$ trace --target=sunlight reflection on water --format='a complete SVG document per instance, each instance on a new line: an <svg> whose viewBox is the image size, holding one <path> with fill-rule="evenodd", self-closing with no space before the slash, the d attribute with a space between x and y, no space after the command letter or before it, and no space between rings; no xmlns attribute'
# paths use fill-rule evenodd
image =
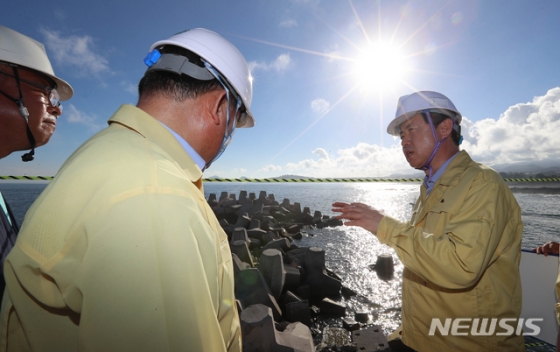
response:
<svg viewBox="0 0 560 352"><path fill-rule="evenodd" d="M358 296L346 301L347 307L347 316L352 317L355 312L367 312L371 314L373 323L383 326L386 333L390 333L399 326L401 319L401 279L403 267L393 249L386 245L382 245L370 232L357 227L346 227L317 229L311 228L304 230L308 235L293 243L299 247L320 247L325 250L326 266L342 277L343 285L357 292ZM317 210L332 217L331 204L336 201L351 202L361 202L382 209L388 214L403 221L411 216L412 206L418 195L418 183L401 184L397 183L356 183L340 184L239 184L230 186L225 184L205 184L206 193L215 193L218 197L222 191L239 195L239 190L245 190L249 193L254 192L257 198L261 190L274 194L277 201L281 203L285 197L292 203L299 202L302 208L309 207L312 214ZM379 279L375 271L368 267L375 263L379 254L391 254L395 267L393 279L386 281Z"/></svg>
<svg viewBox="0 0 560 352"><path fill-rule="evenodd" d="M326 266L343 278L343 285L350 288L358 293L358 297L344 302L348 305L347 316L352 316L354 312L371 312L374 323L383 326L385 332L390 333L401 324L401 280L403 267L393 249L380 243L370 232L357 227L343 227L316 229L306 229L307 235L301 240L293 242L300 247L320 247L325 250ZM410 218L413 205L419 194L419 183L283 183L279 184L251 183L229 183L223 184L209 183L205 184L205 194L216 193L218 197L224 191L238 195L241 190L255 193L258 198L260 191L274 194L276 199L280 204L285 197L292 203L299 202L302 208L309 207L312 213L317 210L324 215L334 215L330 207L334 201L353 202L361 202L384 210L386 214L404 222ZM557 230L560 226L560 195L550 195L514 193L523 211L524 232L523 237L523 248L530 248L551 240L558 240ZM395 272L392 280L386 281L380 280L369 265L374 264L380 254L391 254L395 265Z"/></svg>
<svg viewBox="0 0 560 352"><path fill-rule="evenodd" d="M387 333L391 332L400 324L401 290L401 279L403 268L395 253L390 247L380 244L374 235L360 228L344 227L317 229L306 229L307 235L294 243L300 247L322 247L325 251L326 265L343 278L343 284L357 292L359 296L347 302L349 316L354 312L371 312L375 323L382 325ZM255 193L257 197L261 191L274 194L280 204L285 197L292 203L299 202L302 208L309 207L312 213L317 210L328 216L332 216L331 205L334 201L361 202L382 209L389 215L401 221L406 221L411 217L412 206L419 194L419 183L392 183L382 182L375 183L205 183L205 197L214 192L218 197L224 191L238 196L241 190ZM521 207L524 226L523 239L523 248L532 248L546 242L559 239L558 232L560 225L560 194L513 193ZM32 183L0 183L0 189L10 204L20 225L28 208L48 183L34 182ZM393 280L385 281L378 279L377 274L368 267L376 262L378 255L390 253L396 266Z"/></svg>

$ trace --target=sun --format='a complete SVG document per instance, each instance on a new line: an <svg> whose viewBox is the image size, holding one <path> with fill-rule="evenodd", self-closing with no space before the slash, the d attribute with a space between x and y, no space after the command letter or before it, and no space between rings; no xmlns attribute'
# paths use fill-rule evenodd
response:
<svg viewBox="0 0 560 352"><path fill-rule="evenodd" d="M409 68L406 61L406 57L398 47L390 43L379 43L375 44L371 44L362 50L354 62L354 73L357 83L362 91L370 92L376 90L381 90L387 88L394 87L404 79Z"/></svg>

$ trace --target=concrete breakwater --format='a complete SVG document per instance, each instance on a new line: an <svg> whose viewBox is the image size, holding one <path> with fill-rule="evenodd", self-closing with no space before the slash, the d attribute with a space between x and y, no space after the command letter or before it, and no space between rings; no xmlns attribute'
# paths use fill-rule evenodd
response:
<svg viewBox="0 0 560 352"><path fill-rule="evenodd" d="M325 267L325 251L318 247L297 247L293 240L302 239L306 227L324 228L340 226L343 222L332 217L322 215L320 211L311 212L309 208L285 199L279 204L274 195L261 191L258 195L241 191L238 196L223 191L219 197L211 193L207 200L228 236L234 264L236 302L241 321L244 351L381 351L390 348L380 326L372 325L368 312L357 312L352 316L340 298L350 299L357 294L344 286L340 276ZM389 280L392 275L392 263L383 263L389 258L379 258L376 267L381 269L378 274ZM341 323L329 326L320 323L326 319L335 319Z"/></svg>

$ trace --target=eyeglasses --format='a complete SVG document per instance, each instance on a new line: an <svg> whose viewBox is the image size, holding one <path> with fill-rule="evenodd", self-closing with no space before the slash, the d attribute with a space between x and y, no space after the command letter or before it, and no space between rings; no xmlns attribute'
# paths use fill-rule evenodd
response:
<svg viewBox="0 0 560 352"><path fill-rule="evenodd" d="M48 92L48 99L50 103L51 106L55 108L59 108L62 112L63 107L60 102L60 96L58 92L55 88L49 87L44 86L21 78L19 78L19 81L23 82L29 85L33 86L42 90ZM0 74L14 78L15 78L15 76L2 72L0 72Z"/></svg>
<svg viewBox="0 0 560 352"><path fill-rule="evenodd" d="M237 126L243 126L247 121L248 114L244 106L241 106L237 111ZM239 99L238 97L239 101L241 101L240 97Z"/></svg>
<svg viewBox="0 0 560 352"><path fill-rule="evenodd" d="M232 97L236 102L235 117L234 121L235 121L235 129L239 126L243 126L245 123L247 119L247 113L245 108L240 97L235 95L235 93L234 93L230 91L230 93L232 93Z"/></svg>

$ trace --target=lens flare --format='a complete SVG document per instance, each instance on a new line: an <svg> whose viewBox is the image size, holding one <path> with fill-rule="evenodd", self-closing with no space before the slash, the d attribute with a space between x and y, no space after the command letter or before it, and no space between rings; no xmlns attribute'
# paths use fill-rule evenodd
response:
<svg viewBox="0 0 560 352"><path fill-rule="evenodd" d="M461 23L463 19L464 16L463 15L461 12L457 12L453 14L451 18L451 22L453 25L457 25Z"/></svg>

